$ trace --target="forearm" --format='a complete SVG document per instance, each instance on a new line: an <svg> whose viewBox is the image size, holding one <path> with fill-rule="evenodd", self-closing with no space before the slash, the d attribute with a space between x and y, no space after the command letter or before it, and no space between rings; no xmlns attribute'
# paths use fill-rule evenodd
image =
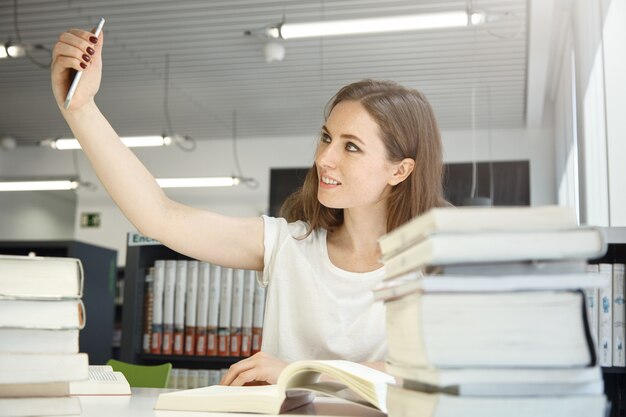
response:
<svg viewBox="0 0 626 417"><path fill-rule="evenodd" d="M163 218L167 199L151 174L131 151L122 143L117 134L93 102L74 112L62 112L69 126L81 145L83 151L91 163L99 179L120 209L140 232L153 236L154 225L160 224L159 218Z"/></svg>

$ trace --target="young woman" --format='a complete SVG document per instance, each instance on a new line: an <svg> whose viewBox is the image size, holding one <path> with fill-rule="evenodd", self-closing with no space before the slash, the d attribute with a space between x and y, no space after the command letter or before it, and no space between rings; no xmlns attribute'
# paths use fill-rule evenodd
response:
<svg viewBox="0 0 626 417"><path fill-rule="evenodd" d="M94 102L101 80L103 33L97 39L91 32L75 29L62 34L54 47L52 69L52 87L57 104L104 186L121 210L140 232L189 257L229 267L257 270L262 283L268 286L262 352L233 365L222 380L222 384L275 383L279 373L291 361L301 359L348 359L381 368L386 350L383 304L373 300L371 291L384 276L377 239L415 216L444 203L442 196L442 151L439 131L430 105L422 94L387 81L364 80L342 88L329 103L312 167L301 190L292 195L284 204L281 218L234 218L186 206L170 200L157 185L153 177L129 149L125 147ZM71 81L71 70L85 71L68 111L62 106Z"/></svg>

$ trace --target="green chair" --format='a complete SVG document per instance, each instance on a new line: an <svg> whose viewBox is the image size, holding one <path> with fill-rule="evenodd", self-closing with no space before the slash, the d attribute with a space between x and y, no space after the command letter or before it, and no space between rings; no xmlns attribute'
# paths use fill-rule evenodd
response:
<svg viewBox="0 0 626 417"><path fill-rule="evenodd" d="M113 359L107 360L107 365L111 366L114 371L122 372L129 383L130 387L166 388L168 383L170 372L172 368L172 364L168 362L158 365L137 365L124 362Z"/></svg>

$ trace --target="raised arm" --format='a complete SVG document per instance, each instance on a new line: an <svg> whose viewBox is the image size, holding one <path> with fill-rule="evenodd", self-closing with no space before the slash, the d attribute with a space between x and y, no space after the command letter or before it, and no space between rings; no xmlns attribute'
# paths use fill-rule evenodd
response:
<svg viewBox="0 0 626 417"><path fill-rule="evenodd" d="M62 34L54 47L51 78L54 96L61 112L107 191L124 214L141 233L156 239L176 251L194 258L230 267L260 270L263 266L263 226L261 218L233 218L179 204L166 196L156 182L154 178L134 154L122 143L117 134L95 104L94 98L99 88L102 70L102 49L104 42L103 32L96 41L91 32L74 29ZM71 82L72 70L85 71L68 110L62 107Z"/></svg>

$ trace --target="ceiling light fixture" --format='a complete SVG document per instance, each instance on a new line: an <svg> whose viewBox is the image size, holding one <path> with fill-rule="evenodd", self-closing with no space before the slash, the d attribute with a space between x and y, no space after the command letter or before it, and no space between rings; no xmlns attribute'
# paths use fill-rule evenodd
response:
<svg viewBox="0 0 626 417"><path fill-rule="evenodd" d="M238 185L241 180L237 177L195 177L191 178L161 178L155 179L161 188L180 188L203 187L225 187Z"/></svg>
<svg viewBox="0 0 626 417"><path fill-rule="evenodd" d="M16 180L0 181L0 192L11 191L34 191L57 190L71 190L76 189L80 186L80 182L74 179L67 179L63 180Z"/></svg>
<svg viewBox="0 0 626 417"><path fill-rule="evenodd" d="M283 22L269 26L259 31L245 31L245 35L254 35L267 38L279 39L292 39L310 37L330 36L390 32L471 26L485 23L485 13L467 10L448 12L419 14L413 15L344 20L326 21L302 23L289 23Z"/></svg>
<svg viewBox="0 0 626 417"><path fill-rule="evenodd" d="M120 138L122 142L128 147L147 147L168 146L177 141L185 141L186 139L181 136L175 135L174 137L166 136L147 136L125 137ZM61 150L70 150L81 149L79 142L74 138L60 138L58 139L47 139L40 142L41 146L51 147L52 149Z"/></svg>

